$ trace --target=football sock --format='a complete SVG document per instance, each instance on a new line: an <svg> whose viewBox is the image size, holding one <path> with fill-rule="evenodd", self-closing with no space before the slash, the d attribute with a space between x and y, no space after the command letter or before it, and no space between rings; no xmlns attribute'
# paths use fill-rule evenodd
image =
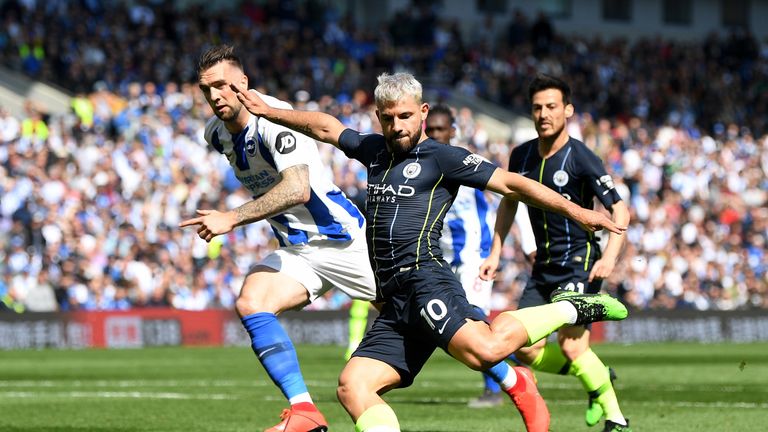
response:
<svg viewBox="0 0 768 432"><path fill-rule="evenodd" d="M570 302L564 301L539 306L520 309L514 311L502 312L508 314L520 321L527 331L528 341L528 346L547 336L564 325L575 323L577 313L575 308Z"/></svg>
<svg viewBox="0 0 768 432"><path fill-rule="evenodd" d="M626 425L626 421L620 409L616 395L611 383L609 370L591 349L589 349L572 362L569 374L577 377L582 383L584 387L590 394L603 408L606 418L618 424Z"/></svg>
<svg viewBox="0 0 768 432"><path fill-rule="evenodd" d="M502 390L507 390L513 387L518 381L515 370L510 365L503 361L498 363L484 372L484 375L491 377L493 381L495 381Z"/></svg>
<svg viewBox="0 0 768 432"><path fill-rule="evenodd" d="M362 413L355 424L355 432L400 432L399 422L396 415L390 406L386 404L378 404L370 407Z"/></svg>
<svg viewBox="0 0 768 432"><path fill-rule="evenodd" d="M494 380L492 376L484 372L483 374L484 384L484 388L485 392L492 393L496 393L500 392L500 387L498 383Z"/></svg>
<svg viewBox="0 0 768 432"><path fill-rule="evenodd" d="M540 351L536 358L531 362L530 367L535 370L544 372L564 375L568 374L571 364L569 360L565 357L559 344L557 343L546 343Z"/></svg>
<svg viewBox="0 0 768 432"><path fill-rule="evenodd" d="M362 340L367 327L367 321L370 302L362 300L353 300L350 307L349 328L349 341L347 350L345 354L345 359L349 359Z"/></svg>
<svg viewBox="0 0 768 432"><path fill-rule="evenodd" d="M280 389L291 404L303 402L312 402L302 376L294 346L277 319L276 314L260 312L243 317L241 321L251 338L252 348L272 380Z"/></svg>

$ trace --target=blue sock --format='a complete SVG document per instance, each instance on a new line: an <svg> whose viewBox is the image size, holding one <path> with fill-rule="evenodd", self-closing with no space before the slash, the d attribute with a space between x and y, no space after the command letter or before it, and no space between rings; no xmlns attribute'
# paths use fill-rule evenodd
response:
<svg viewBox="0 0 768 432"><path fill-rule="evenodd" d="M260 312L246 316L241 319L243 325L249 334L252 342L252 348L272 380L281 390L288 400L297 395L308 392L302 376L294 346L277 319L276 314Z"/></svg>
<svg viewBox="0 0 768 432"><path fill-rule="evenodd" d="M485 391L491 393L496 393L500 392L501 389L499 385L494 379L492 376L486 373L483 373L484 383L485 387Z"/></svg>
<svg viewBox="0 0 768 432"><path fill-rule="evenodd" d="M501 361L492 367L483 372L487 389L491 390L493 388L496 392L500 391L500 384L506 378L509 373L514 373L511 367L505 361ZM489 387L488 382L492 382L494 387Z"/></svg>

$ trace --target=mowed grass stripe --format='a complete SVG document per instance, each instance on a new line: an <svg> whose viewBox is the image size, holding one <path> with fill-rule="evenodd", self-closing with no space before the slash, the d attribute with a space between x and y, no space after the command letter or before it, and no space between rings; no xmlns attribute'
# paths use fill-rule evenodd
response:
<svg viewBox="0 0 768 432"><path fill-rule="evenodd" d="M279 422L279 413L287 405L248 347L225 348L156 348L132 350L26 351L0 351L0 406L6 415L0 416L0 431L48 432L57 431L212 431L260 431ZM631 419L634 430L688 432L714 431L763 432L768 421L768 344L650 344L646 345L597 345L593 349L620 374L616 385L623 412ZM481 392L481 376L438 351L429 362L411 388L392 391L385 396L397 412L403 431L420 432L449 431L455 432L524 430L519 416L512 406L478 410L466 408L467 401ZM332 432L352 431L354 426L335 396L336 381L343 366L343 346L297 346L303 372L313 397L328 420ZM584 423L585 393L575 378L538 374L540 387L552 414L552 431L594 432L603 426L589 429Z"/></svg>
<svg viewBox="0 0 768 432"><path fill-rule="evenodd" d="M0 382L0 388L56 388L60 387L93 388L133 388L162 387L173 388L196 387L273 388L274 384L270 381L248 380L244 381L226 380L205 381L195 380L6 380ZM759 383L753 386L731 385L666 385L662 384L644 385L633 384L632 389L637 390L671 393L687 393L692 392L713 393L742 393L746 391L761 393L768 393L768 388ZM540 390L582 390L581 384L573 378L565 382L540 382L538 386ZM471 390L480 388L480 383L473 381L461 381L450 384L455 389ZM417 382L413 384L412 388L438 389L444 386L445 382L435 381ZM333 388L337 385L336 381L319 381L305 380L308 387ZM615 389L620 390L627 388L623 384L615 383ZM539 378L547 374L538 373Z"/></svg>
<svg viewBox="0 0 768 432"><path fill-rule="evenodd" d="M9 391L0 391L0 398L25 398L44 399L73 398L96 399L104 398L147 399L203 400L235 400L244 398L235 395L227 394L196 394L173 392L143 392L139 391L127 392L109 392L103 391L93 392L81 391L59 392ZM707 403L703 402L658 400L654 402L637 402L645 406L661 406L666 407L670 406L709 409L718 408L741 409L768 409L768 403L718 402ZM393 396L395 397L385 397L388 402L406 404L410 403L451 404L464 403L468 402L470 398L451 398L429 397L414 398ZM555 404L562 405L584 405L584 399L573 400L558 399ZM269 396L260 396L258 400L269 401L283 401L283 397Z"/></svg>

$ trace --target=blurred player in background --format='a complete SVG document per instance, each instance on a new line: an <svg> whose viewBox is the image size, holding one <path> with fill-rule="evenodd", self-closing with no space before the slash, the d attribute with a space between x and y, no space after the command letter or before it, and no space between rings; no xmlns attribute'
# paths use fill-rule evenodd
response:
<svg viewBox="0 0 768 432"><path fill-rule="evenodd" d="M196 226L199 237L209 242L213 237L230 232L236 227L262 220L268 220L281 246L249 271L236 302L236 309L251 339L253 350L271 378L292 405L281 414L281 422L267 431L298 432L327 431L327 422L314 404L303 379L293 344L277 319L280 312L305 306L334 286L354 298L370 301L376 299L375 285L366 247L363 215L324 174L315 142L311 138L251 114L246 110L230 87L231 82L248 89L248 79L243 70L241 62L231 46L216 46L203 53L198 62L199 86L215 115L206 125L205 138L209 145L228 159L238 179L254 198L236 209L223 212L207 209L197 210L198 217L182 221L179 226ZM269 104L291 110L290 105L268 96L261 95Z"/></svg>
<svg viewBox="0 0 768 432"><path fill-rule="evenodd" d="M530 376L502 361L515 350L566 324L584 323L602 319L623 319L628 312L618 301L607 296L589 296L565 292L555 303L525 310L502 313L488 326L483 315L468 303L460 283L443 259L439 245L443 217L461 184L513 196L570 216L591 229L604 227L616 232L623 231L604 215L577 206L542 185L501 169L465 149L441 144L427 137L422 128L429 106L422 102L421 84L407 72L392 75L382 74L374 93L382 134L362 134L346 127L336 118L326 113L280 109L270 106L240 83L232 83L239 99L250 112L336 146L368 167L367 238L379 293L386 301L379 315L340 375L337 395L354 422L356 431L400 431L399 422L394 412L380 396L390 390L409 386L438 346L470 368L489 371L514 400L529 431L547 431L549 424L549 413Z"/></svg>
<svg viewBox="0 0 768 432"><path fill-rule="evenodd" d="M463 286L468 302L477 307L488 317L491 311L492 289L493 281L480 279L480 265L489 254L492 242L492 234L497 204L496 197L477 189L461 186L452 205L446 214L440 243L444 257ZM440 105L430 107L425 123L425 133L431 138L441 143L451 144L456 135L454 115L449 107ZM475 408L498 406L504 404L504 396L499 386L490 375L484 373L484 391L482 395L469 401L469 406ZM528 218L527 213L519 212L516 221L521 232L523 249L529 252L535 251L535 242Z"/></svg>
<svg viewBox="0 0 768 432"><path fill-rule="evenodd" d="M349 336L347 349L344 356L345 360L349 360L354 352L357 348L362 340L367 326L369 310L372 303L363 300L353 299L349 312L350 313L348 326Z"/></svg>
<svg viewBox="0 0 768 432"><path fill-rule="evenodd" d="M595 197L609 210L616 225L627 226L629 222L629 211L617 192L600 159L581 142L569 136L565 126L568 118L573 115L574 108L570 100L570 86L559 78L539 74L530 84L529 91L533 119L539 137L515 148L510 155L509 171L518 173L539 182L584 208L593 208ZM566 218L545 210L528 208L537 244L537 253L531 276L519 302L519 309L550 303L553 291L563 289L581 293L599 293L603 279L611 274L623 244L624 236L610 233L605 250L601 253L596 236ZM519 351L516 356L537 371L573 375L579 379L589 394L589 402L586 418L587 425L595 426L605 414L606 420L604 432L628 432L630 428L620 409L612 383L610 371L589 347L589 326L565 326L559 330L558 344L549 343L544 339ZM492 250L482 268L483 279L491 280L498 265L502 245L517 211L517 200L505 196L499 207Z"/></svg>

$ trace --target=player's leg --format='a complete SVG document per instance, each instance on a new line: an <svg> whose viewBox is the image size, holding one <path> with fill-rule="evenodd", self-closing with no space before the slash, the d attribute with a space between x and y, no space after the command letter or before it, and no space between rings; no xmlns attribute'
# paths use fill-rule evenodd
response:
<svg viewBox="0 0 768 432"><path fill-rule="evenodd" d="M490 311L491 303L492 287L493 281L486 281L479 278L479 270L480 262L468 262L454 267L453 271L464 289L468 302L480 310L483 315L487 317ZM481 396L469 400L468 406L474 408L484 408L504 405L504 396L502 390L496 377L486 372L482 372L484 390Z"/></svg>
<svg viewBox="0 0 768 432"><path fill-rule="evenodd" d="M363 338L367 326L370 302L362 300L354 299L353 300L350 307L350 313L348 329L349 333L348 347L345 353L345 359L348 360L351 358L352 354L359 345Z"/></svg>
<svg viewBox="0 0 768 432"><path fill-rule="evenodd" d="M530 345L523 347L516 352L516 357L536 371L558 374L567 374L570 367L570 362L564 356L558 343L553 342L549 342L544 338ZM549 304L549 299L552 289L540 286L535 280L531 279L526 286L518 303L518 308L521 309Z"/></svg>
<svg viewBox="0 0 768 432"><path fill-rule="evenodd" d="M562 327L558 335L558 342L562 349L562 354L570 365L568 373L576 377L582 384L589 395L588 406L585 416L586 423L590 426L597 424L602 416L606 416L607 424L611 423L621 427L628 424L621 411L612 383L610 370L606 366L589 347L589 326ZM602 280L588 281L588 272L582 267L572 268L572 274L568 277L571 282L564 285L567 289L558 296L561 298L576 294L572 291L592 293L600 292L602 285Z"/></svg>
<svg viewBox="0 0 768 432"><path fill-rule="evenodd" d="M549 413L543 400L539 394L529 370L522 367L513 368L502 360L507 356L503 353L497 355L496 361L485 363L480 357L489 354L480 350L489 349L483 340L494 339L489 327L485 320L485 313L468 303L465 293L459 282L447 269L438 267L412 271L409 275L409 283L414 292L413 297L414 304L410 321L419 323L421 331L451 355L474 369L486 371L512 399L522 415L528 432L547 432L549 423ZM518 338L514 343L521 345L527 341L524 327L520 326L515 332ZM497 349L504 350L503 346Z"/></svg>
<svg viewBox="0 0 768 432"><path fill-rule="evenodd" d="M354 422L356 432L368 431L399 432L399 423L394 412L380 396L390 389L409 386L435 349L434 343L428 340L418 339L418 330L411 330L412 325L405 324L403 319L408 299L408 293L403 291L401 299L396 294L392 301L384 304L379 315L341 374L337 391L338 398Z"/></svg>
<svg viewBox="0 0 768 432"><path fill-rule="evenodd" d="M364 233L360 231L350 242L325 241L322 247L309 246L301 254L311 265L317 275L329 286L337 288L353 299L350 309L350 313L348 329L349 333L348 347L345 353L345 359L349 359L361 341L366 331L370 306L376 299L376 284L370 264ZM380 310L380 304L373 303L374 307Z"/></svg>
<svg viewBox="0 0 768 432"><path fill-rule="evenodd" d="M504 361L504 354L495 354L503 360L487 368L484 372L492 377L512 400L521 415L528 432L546 432L549 427L549 413L545 403L538 391L533 374L529 369L521 366L512 367ZM489 326L484 321L466 320L450 340L447 351L453 356L472 368L482 368L487 366L481 359L485 354L481 350L488 349L470 341L474 339L493 339L494 335ZM511 321L508 326L515 327L507 330L513 334L517 334L516 338L511 340L512 345L519 346L527 342L526 331L524 326L518 322Z"/></svg>
<svg viewBox="0 0 768 432"><path fill-rule="evenodd" d="M327 428L327 423L314 404L303 378L294 346L277 318L278 314L286 310L299 308L308 304L314 293L322 289L322 283L305 261L295 254L293 250L281 249L271 254L247 275L236 303L236 309L246 330L250 336L252 349L270 377L290 403L291 408L281 415L282 420L273 430L295 431ZM279 270L282 268L290 269L290 276Z"/></svg>
<svg viewBox="0 0 768 432"><path fill-rule="evenodd" d="M380 395L400 384L400 375L393 367L379 360L365 357L353 357L345 366L340 376L337 391L337 397L354 422L356 432L362 432L372 430L384 432L392 432L399 431L399 423L396 415L389 405L382 399Z"/></svg>
<svg viewBox="0 0 768 432"><path fill-rule="evenodd" d="M607 295L571 293L554 297L553 303L539 306L504 312L500 314L491 322L489 327L473 324L476 329L456 333L457 358L473 369L484 370L509 356L520 348L537 342L565 325L584 324L604 320L624 320L628 314L626 307L617 300Z"/></svg>
<svg viewBox="0 0 768 432"><path fill-rule="evenodd" d="M603 414L609 422L622 426L628 424L620 408L616 394L612 384L610 371L594 352L589 348L589 330L582 326L563 327L559 333L558 338L564 357L568 359L570 364L569 374L578 378L590 396L590 401L585 420L590 427L598 423Z"/></svg>

